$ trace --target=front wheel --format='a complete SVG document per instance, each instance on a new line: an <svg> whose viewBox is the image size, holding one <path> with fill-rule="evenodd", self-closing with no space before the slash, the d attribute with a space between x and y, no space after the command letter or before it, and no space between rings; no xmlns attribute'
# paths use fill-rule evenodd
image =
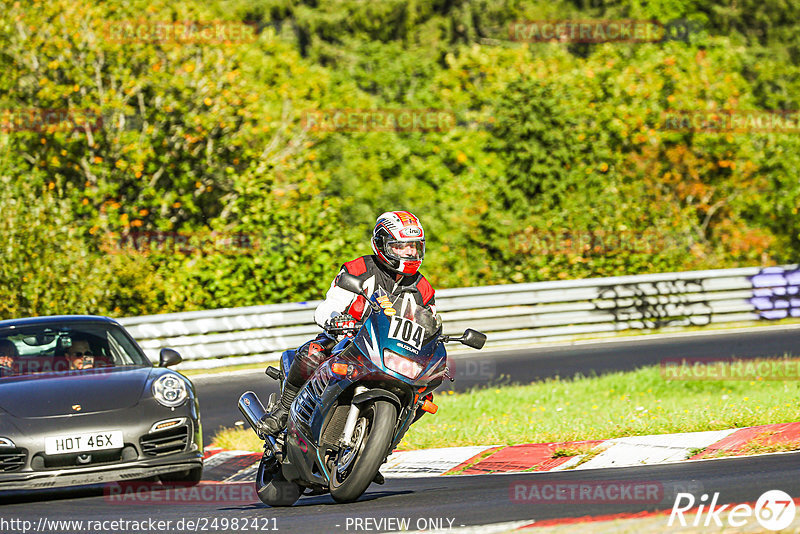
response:
<svg viewBox="0 0 800 534"><path fill-rule="evenodd" d="M335 501L342 503L355 501L361 496L375 477L388 451L396 424L397 410L391 402L377 399L374 403L363 406L352 437L353 447L342 450L331 464L330 482L329 486L331 495Z"/></svg>
<svg viewBox="0 0 800 534"><path fill-rule="evenodd" d="M280 467L274 457L266 456L261 459L257 473L256 480L256 490L260 500L265 504L273 507L286 506L290 506L298 500L301 494L301 489L297 484L287 481L282 474Z"/></svg>

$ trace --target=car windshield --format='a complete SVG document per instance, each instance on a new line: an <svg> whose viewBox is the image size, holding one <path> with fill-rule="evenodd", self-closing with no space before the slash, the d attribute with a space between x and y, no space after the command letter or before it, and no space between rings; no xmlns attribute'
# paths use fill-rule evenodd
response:
<svg viewBox="0 0 800 534"><path fill-rule="evenodd" d="M142 352L129 338L120 327L112 324L81 322L66 322L62 324L54 323L33 326L11 327L0 330L0 377L26 375L53 372L73 371L124 366L151 366L150 362Z"/></svg>

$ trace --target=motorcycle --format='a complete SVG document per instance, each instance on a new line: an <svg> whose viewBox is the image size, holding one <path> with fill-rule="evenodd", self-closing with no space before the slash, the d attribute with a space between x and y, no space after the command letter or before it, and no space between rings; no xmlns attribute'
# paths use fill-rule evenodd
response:
<svg viewBox="0 0 800 534"><path fill-rule="evenodd" d="M411 425L426 412L435 413L437 409L430 395L449 375L444 343L457 342L481 350L487 336L469 328L458 339L443 335L441 321L428 308L416 304L412 288L401 288L398 294L388 294L381 289L370 296L362 289L358 278L343 272L337 281L340 287L364 297L369 307L360 328L353 323L337 329L326 325L328 334L345 336L332 350L331 357L318 367L299 392L291 407L286 429L274 436L261 431L258 423L267 411L253 391L244 392L239 399L238 407L258 437L264 441L264 452L257 471L256 488L260 501L271 506L291 506L303 495L317 495L329 492L335 501L342 503L356 501L373 481L383 483L379 468L399 443ZM284 384L296 351L288 350L281 355L280 370L268 367L266 374ZM271 394L268 404L270 409L275 406L275 394Z"/></svg>

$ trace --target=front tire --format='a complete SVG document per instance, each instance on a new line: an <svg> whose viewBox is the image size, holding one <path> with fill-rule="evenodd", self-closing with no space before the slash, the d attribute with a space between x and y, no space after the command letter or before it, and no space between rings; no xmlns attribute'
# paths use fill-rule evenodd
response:
<svg viewBox="0 0 800 534"><path fill-rule="evenodd" d="M296 484L286 480L281 471L280 466L273 457L262 457L257 473L256 480L256 491L262 503L266 504L273 507L290 506L294 504L299 498L301 494L301 488Z"/></svg>
<svg viewBox="0 0 800 534"><path fill-rule="evenodd" d="M378 400L362 408L354 433L357 443L353 450L348 453L340 454L331 466L330 481L329 487L331 495L336 502L343 503L355 501L361 496L373 480L385 458L392 439L397 417L397 408L391 403L384 400Z"/></svg>

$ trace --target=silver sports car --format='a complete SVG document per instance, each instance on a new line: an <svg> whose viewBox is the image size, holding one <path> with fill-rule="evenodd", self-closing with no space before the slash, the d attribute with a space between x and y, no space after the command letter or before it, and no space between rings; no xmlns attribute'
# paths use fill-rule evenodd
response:
<svg viewBox="0 0 800 534"><path fill-rule="evenodd" d="M193 384L184 376L166 368L182 360L176 351L168 349L161 350L159 367L154 367L137 344L118 322L108 318L92 316L54 316L0 321L0 490L31 489L102 483L158 476L162 481L194 483L201 479L203 452L199 408Z"/></svg>

